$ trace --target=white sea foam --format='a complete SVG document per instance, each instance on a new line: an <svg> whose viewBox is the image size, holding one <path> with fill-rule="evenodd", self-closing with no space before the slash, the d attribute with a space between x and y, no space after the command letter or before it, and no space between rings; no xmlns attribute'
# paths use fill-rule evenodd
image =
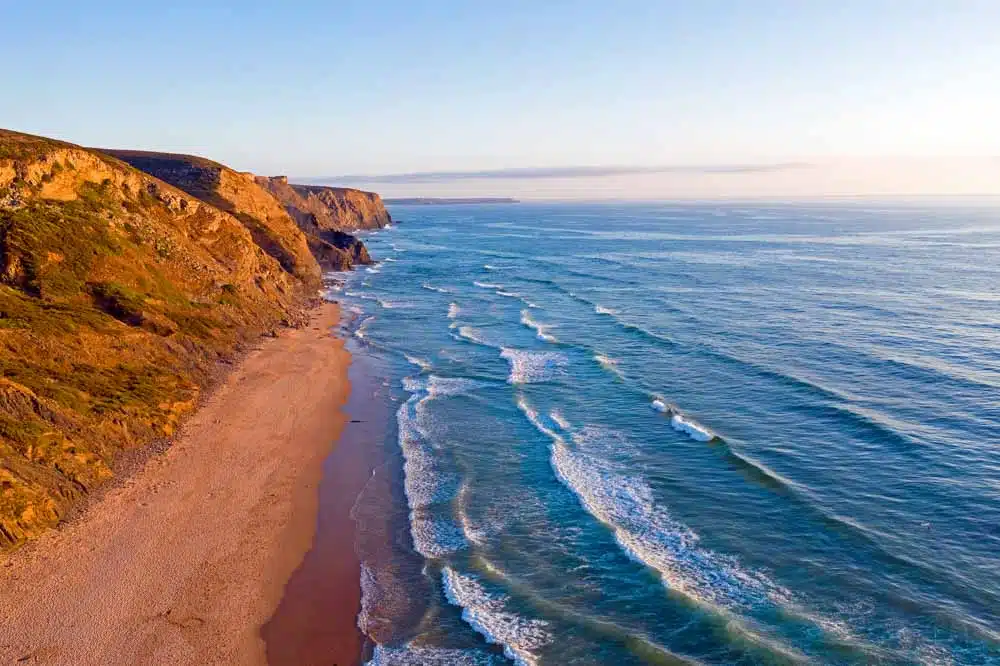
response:
<svg viewBox="0 0 1000 666"><path fill-rule="evenodd" d="M478 281L474 281L473 284L478 287L486 289L502 289L503 285Z"/></svg>
<svg viewBox="0 0 1000 666"><path fill-rule="evenodd" d="M382 261L387 262L397 262L397 259L392 257L387 257L383 259L382 260Z"/></svg>
<svg viewBox="0 0 1000 666"><path fill-rule="evenodd" d="M710 441L715 438L715 435L705 427L690 419L685 417L678 413L674 413L671 418L671 425L674 429L685 433L694 440L701 441Z"/></svg>
<svg viewBox="0 0 1000 666"><path fill-rule="evenodd" d="M385 309L394 309L407 308L412 306L412 304L401 301L393 301L385 299L377 298L376 300L379 305L380 306Z"/></svg>
<svg viewBox="0 0 1000 666"><path fill-rule="evenodd" d="M657 504L652 489L642 477L629 475L614 462L631 445L622 435L603 428L591 427L572 430L563 418L557 421L553 414L547 420L530 406L522 395L518 397L518 406L532 424L551 439L551 465L558 479L575 494L586 511L613 530L617 544L632 558L657 571L668 588L681 592L693 600L724 608L750 608L782 602L788 598L788 593L760 573L743 569L737 560L699 547L697 535L686 526L674 520L664 508Z"/></svg>
<svg viewBox="0 0 1000 666"><path fill-rule="evenodd" d="M452 290L443 287L439 287L431 284L427 282L423 282L421 286L425 289L436 292L441 293L452 293Z"/></svg>
<svg viewBox="0 0 1000 666"><path fill-rule="evenodd" d="M358 327L354 332L354 336L362 340L367 340L367 329L371 322L375 320L375 316L369 316L361 322L361 323Z"/></svg>
<svg viewBox="0 0 1000 666"><path fill-rule="evenodd" d="M457 303L453 302L449 304L447 315L449 320L455 320L461 310Z"/></svg>
<svg viewBox="0 0 1000 666"><path fill-rule="evenodd" d="M501 645L505 655L518 666L533 666L537 663L538 653L554 639L548 629L548 623L542 620L526 618L509 610L509 599L506 595L490 593L477 577L459 573L447 565L442 571L442 582L447 599L451 604L462 608L462 618L491 643Z"/></svg>
<svg viewBox="0 0 1000 666"><path fill-rule="evenodd" d="M440 378L432 375L424 378L407 377L403 382L404 388L413 395L397 410L398 442L404 458L404 490L410 510L409 523L415 550L428 559L443 557L467 546L463 530L453 520L435 513L434 505L449 501L457 492L459 481L455 475L443 469L433 437L435 429L426 412L428 402L438 397L463 393L476 384L470 380Z"/></svg>
<svg viewBox="0 0 1000 666"><path fill-rule="evenodd" d="M671 425L675 430L685 433L693 440L706 442L715 439L716 435L707 428L689 417L685 416L678 410L659 397L654 397L650 405L652 409L662 413L670 415L670 421Z"/></svg>
<svg viewBox="0 0 1000 666"><path fill-rule="evenodd" d="M554 411L550 413L550 416L557 425L564 430L568 430L571 426L569 422L565 418L559 411Z"/></svg>
<svg viewBox="0 0 1000 666"><path fill-rule="evenodd" d="M408 362L418 367L423 371L427 371L432 370L433 366L431 362L421 358L409 355L410 354L403 354Z"/></svg>
<svg viewBox="0 0 1000 666"><path fill-rule="evenodd" d="M379 273L380 271L380 267L378 266L370 266L366 268L366 272L369 273Z"/></svg>
<svg viewBox="0 0 1000 666"><path fill-rule="evenodd" d="M483 267L486 270L492 271L499 270L496 266L489 264L484 264Z"/></svg>
<svg viewBox="0 0 1000 666"><path fill-rule="evenodd" d="M494 347L491 343L487 341L482 332L470 326L460 326L457 328L459 337L468 341L485 346Z"/></svg>
<svg viewBox="0 0 1000 666"><path fill-rule="evenodd" d="M344 291L345 295L352 298L358 298L364 300L379 300L375 296L361 292L351 291Z"/></svg>
<svg viewBox="0 0 1000 666"><path fill-rule="evenodd" d="M533 319L527 310L522 310L520 320L522 324L534 330L537 338L543 341L552 343L557 342L556 338L548 332L552 325L543 324Z"/></svg>
<svg viewBox="0 0 1000 666"><path fill-rule="evenodd" d="M502 290L497 290L495 293L500 296L515 298L521 298L521 295L519 293Z"/></svg>
<svg viewBox="0 0 1000 666"><path fill-rule="evenodd" d="M407 646L401 647L392 647L377 645L371 660L367 662L366 666L500 666L507 663L502 657L479 650L473 649L457 649Z"/></svg>
<svg viewBox="0 0 1000 666"><path fill-rule="evenodd" d="M609 315L613 316L618 314L617 311L606 307L599 304L595 304L594 309L595 313L600 314Z"/></svg>
<svg viewBox="0 0 1000 666"><path fill-rule="evenodd" d="M621 371L618 367L618 362L614 359L604 354L599 353L594 355L594 359L600 364L602 368L619 376L620 377L624 377Z"/></svg>
<svg viewBox="0 0 1000 666"><path fill-rule="evenodd" d="M537 383L549 380L566 364L567 360L564 355L554 352L538 352L509 348L502 348L501 356L509 361L510 369L508 383L515 384Z"/></svg>

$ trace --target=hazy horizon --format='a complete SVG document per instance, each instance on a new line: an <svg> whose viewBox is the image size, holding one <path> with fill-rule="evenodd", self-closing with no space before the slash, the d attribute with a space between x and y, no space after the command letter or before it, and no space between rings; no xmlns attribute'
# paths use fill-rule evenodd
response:
<svg viewBox="0 0 1000 666"><path fill-rule="evenodd" d="M569 167L458 172L437 172L329 177L289 176L293 182L353 187L379 192L384 197L509 197L527 200L611 200L718 199L740 200L824 198L1000 197L1000 158L977 158L860 158L779 164L640 167Z"/></svg>

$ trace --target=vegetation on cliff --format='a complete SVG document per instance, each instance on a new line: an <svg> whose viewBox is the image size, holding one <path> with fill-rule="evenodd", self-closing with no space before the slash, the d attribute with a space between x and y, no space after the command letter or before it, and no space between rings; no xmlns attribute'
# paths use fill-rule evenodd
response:
<svg viewBox="0 0 1000 666"><path fill-rule="evenodd" d="M229 361L241 346L280 325L297 321L299 306L314 293L320 274L306 237L278 203L249 176L197 157L168 167L136 154L117 154L145 167L142 171L107 153L0 129L0 531L0 547L13 545L58 522L76 499L110 476L115 453L171 434L183 414L191 409L222 361ZM155 172L184 187L177 188L143 171Z"/></svg>

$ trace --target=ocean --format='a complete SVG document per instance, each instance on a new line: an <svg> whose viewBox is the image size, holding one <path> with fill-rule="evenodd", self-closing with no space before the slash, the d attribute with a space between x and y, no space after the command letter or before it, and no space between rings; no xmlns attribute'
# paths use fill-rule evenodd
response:
<svg viewBox="0 0 1000 666"><path fill-rule="evenodd" d="M395 489L378 540L366 538L365 493L356 504L363 598L359 626L371 640L365 658L371 665L450 664L1000 664L1000 209L966 204L850 202L805 204L537 204L395 207L399 225L364 236L378 265L340 276L328 296L342 302L355 352L375 358L385 374L384 404L396 416L380 443L383 464L371 471Z"/></svg>

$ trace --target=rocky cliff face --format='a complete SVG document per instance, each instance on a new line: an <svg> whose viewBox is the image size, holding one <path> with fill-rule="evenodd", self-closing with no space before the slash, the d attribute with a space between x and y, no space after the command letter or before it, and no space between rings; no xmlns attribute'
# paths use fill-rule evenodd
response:
<svg viewBox="0 0 1000 666"><path fill-rule="evenodd" d="M233 215L245 225L259 245L279 262L285 270L313 286L318 286L320 281L320 269L309 248L308 240L279 202L259 185L252 174L239 172L207 159L193 156L140 151L107 150L103 151L220 209Z"/></svg>
<svg viewBox="0 0 1000 666"><path fill-rule="evenodd" d="M313 225L318 229L344 231L382 228L391 222L391 217L386 209L380 196L376 193L347 188L290 184L285 177L258 177L258 181L277 197L303 228Z"/></svg>
<svg viewBox="0 0 1000 666"><path fill-rule="evenodd" d="M307 236L314 254L324 266L336 270L343 270L353 264L372 263L367 250L361 241L345 232L350 230L380 228L389 223L391 219L379 196L375 193L339 188L327 188L289 184L286 177L259 177L255 180L260 186L267 189L281 204Z"/></svg>
<svg viewBox="0 0 1000 666"><path fill-rule="evenodd" d="M277 203L250 178L217 165L176 162L157 171L183 188L177 188L104 153L61 142L0 130L0 547L15 544L58 522L74 500L110 476L115 453L172 433L180 417L191 409L219 366L243 344L278 325L296 321L299 305L313 292L319 271L307 248L308 241Z"/></svg>

